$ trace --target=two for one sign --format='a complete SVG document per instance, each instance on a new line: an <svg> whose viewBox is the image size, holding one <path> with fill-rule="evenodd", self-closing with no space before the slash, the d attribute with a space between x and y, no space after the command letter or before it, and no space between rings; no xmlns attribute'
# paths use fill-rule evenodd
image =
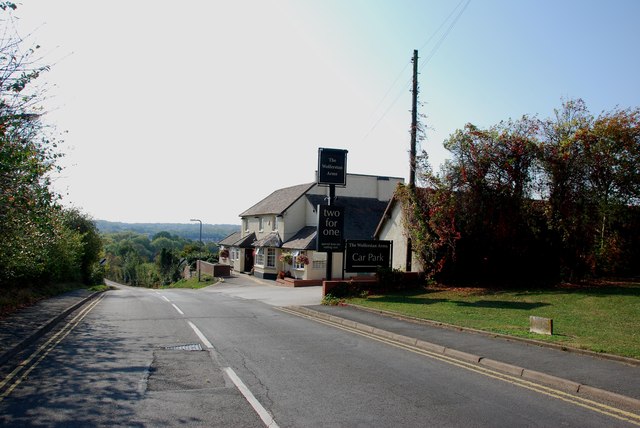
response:
<svg viewBox="0 0 640 428"><path fill-rule="evenodd" d="M317 211L318 213L317 251L322 252L338 252L342 251L344 227L344 211L343 207L324 205L318 205Z"/></svg>

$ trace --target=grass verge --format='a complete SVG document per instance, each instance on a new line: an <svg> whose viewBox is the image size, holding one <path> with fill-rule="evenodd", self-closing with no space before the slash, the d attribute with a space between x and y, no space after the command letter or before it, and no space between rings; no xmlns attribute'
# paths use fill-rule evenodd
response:
<svg viewBox="0 0 640 428"><path fill-rule="evenodd" d="M527 291L497 290L478 288L452 288L434 287L417 291L348 299L350 303L424 319L497 333L556 343L565 346L640 359L640 282L603 282L586 286L560 286L553 288ZM529 319L531 315L554 319L554 336L549 336L529 333Z"/></svg>
<svg viewBox="0 0 640 428"><path fill-rule="evenodd" d="M182 279L174 283L169 285L161 288L183 288L198 289L206 287L215 284L219 282L219 278L214 278L207 275L203 275L199 282L197 277L192 278L188 279Z"/></svg>

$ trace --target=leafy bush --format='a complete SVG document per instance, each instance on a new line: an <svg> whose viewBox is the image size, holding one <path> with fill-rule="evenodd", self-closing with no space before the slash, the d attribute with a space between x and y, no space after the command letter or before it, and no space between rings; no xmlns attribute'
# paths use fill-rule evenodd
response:
<svg viewBox="0 0 640 428"><path fill-rule="evenodd" d="M575 280L598 275L639 275L637 257L640 252L638 215L640 199L640 109L616 109L592 117L582 100L565 101L552 119L540 120L525 116L518 120L503 121L484 130L470 124L453 133L443 144L453 155L438 174L433 174L423 153L418 178L427 186L424 190L400 185L395 195L402 204L405 229L427 274L444 281L515 284L561 280Z"/></svg>
<svg viewBox="0 0 640 428"><path fill-rule="evenodd" d="M331 306L336 306L340 304L345 299L334 296L331 294L326 294L323 298L321 303L322 305Z"/></svg>

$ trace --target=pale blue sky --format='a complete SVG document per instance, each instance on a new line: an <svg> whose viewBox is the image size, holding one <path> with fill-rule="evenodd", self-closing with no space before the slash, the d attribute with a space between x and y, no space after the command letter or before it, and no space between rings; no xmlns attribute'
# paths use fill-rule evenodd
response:
<svg viewBox="0 0 640 428"><path fill-rule="evenodd" d="M55 180L66 201L98 219L135 222L186 222L195 216L208 223L239 223L238 214L278 188L314 181L318 147L349 149L348 170L354 173L408 177L411 59L413 49L420 49L420 113L426 115L427 139L422 143L436 169L448 155L441 145L450 134L468 122L484 127L526 114L548 117L564 98L583 98L592 112L639 105L640 1L484 0L461 1L411 0L135 1L125 2L23 1L16 13L21 34L40 44L53 68L42 80L50 83L47 119L65 131L65 172Z"/></svg>

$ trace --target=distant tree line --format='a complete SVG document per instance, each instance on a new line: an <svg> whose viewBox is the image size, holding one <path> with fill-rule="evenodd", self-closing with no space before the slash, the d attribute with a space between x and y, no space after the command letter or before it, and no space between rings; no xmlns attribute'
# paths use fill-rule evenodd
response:
<svg viewBox="0 0 640 428"><path fill-rule="evenodd" d="M525 116L518 120L507 120L485 130L470 124L452 134L443 144L452 156L437 175L431 171L424 153L419 163L419 173L424 187L416 190L402 185L397 193L403 203L406 231L429 274L445 281L505 283L515 285L539 281L578 280L588 277L638 275L640 271L640 126L640 109L617 109L603 112L596 117L590 114L583 100L566 100L552 117L544 120Z"/></svg>
<svg viewBox="0 0 640 428"><path fill-rule="evenodd" d="M183 224L179 223L132 223L114 222L102 220L96 220L96 224L100 232L105 234L130 231L142 234L146 234L150 237L162 232L165 232L195 241L200 239L200 232L198 223ZM203 242L219 242L224 238L240 229L240 225L220 224L203 224L202 231L202 238Z"/></svg>
<svg viewBox="0 0 640 428"><path fill-rule="evenodd" d="M217 263L218 246L214 243L200 244L200 242L183 238L165 231L160 232L150 237L146 234L131 231L103 234L105 261L105 276L114 281L135 286L153 287L171 284L179 280L186 266L194 270L197 259Z"/></svg>
<svg viewBox="0 0 640 428"><path fill-rule="evenodd" d="M55 282L72 282L81 281L87 284L102 282L101 270L98 261L102 245L97 231L91 219L76 209L63 209L59 204L59 197L51 189L51 174L60 170L56 162L62 155L57 149L59 141L54 134L54 130L42 123L42 94L34 84L35 80L50 68L38 64L38 45L23 49L24 40L12 32L15 6L13 2L0 2L0 24L3 28L3 36L0 40L0 287L40 286Z"/></svg>

